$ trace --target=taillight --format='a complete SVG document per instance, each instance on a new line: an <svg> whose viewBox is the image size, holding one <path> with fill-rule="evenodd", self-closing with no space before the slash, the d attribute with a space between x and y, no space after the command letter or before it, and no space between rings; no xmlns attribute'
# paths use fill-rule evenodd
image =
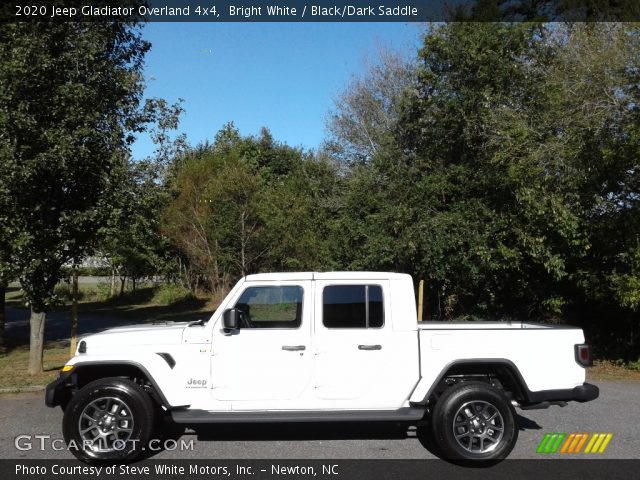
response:
<svg viewBox="0 0 640 480"><path fill-rule="evenodd" d="M577 363L583 366L592 366L592 361L588 344L575 344L575 359Z"/></svg>

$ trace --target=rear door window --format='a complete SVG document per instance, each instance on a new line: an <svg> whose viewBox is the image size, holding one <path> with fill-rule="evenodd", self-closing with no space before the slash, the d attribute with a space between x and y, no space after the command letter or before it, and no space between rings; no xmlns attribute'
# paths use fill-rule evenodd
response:
<svg viewBox="0 0 640 480"><path fill-rule="evenodd" d="M324 288L323 293L323 325L327 328L381 328L384 324L384 310L382 288L378 285L332 285Z"/></svg>

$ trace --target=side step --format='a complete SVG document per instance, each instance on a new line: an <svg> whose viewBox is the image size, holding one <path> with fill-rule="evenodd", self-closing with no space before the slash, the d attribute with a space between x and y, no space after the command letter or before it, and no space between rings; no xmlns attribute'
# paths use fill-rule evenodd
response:
<svg viewBox="0 0 640 480"><path fill-rule="evenodd" d="M170 412L174 422L181 424L222 423L254 423L305 422L349 422L368 421L411 422L420 420L424 417L425 410L421 408L402 408L395 410L354 410L338 411L334 410L320 411L255 411L249 412L239 411L212 412L204 410L175 410Z"/></svg>
<svg viewBox="0 0 640 480"><path fill-rule="evenodd" d="M553 405L563 407L567 406L567 402L563 401L544 401L528 405L520 406L520 410L527 410L546 409Z"/></svg>

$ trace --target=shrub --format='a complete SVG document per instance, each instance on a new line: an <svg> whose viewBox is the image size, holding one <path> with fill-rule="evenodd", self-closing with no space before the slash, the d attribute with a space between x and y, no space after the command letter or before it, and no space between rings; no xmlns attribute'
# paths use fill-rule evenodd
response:
<svg viewBox="0 0 640 480"><path fill-rule="evenodd" d="M98 300L106 300L110 298L111 296L111 287L109 283L104 283L102 282L97 284L96 288Z"/></svg>
<svg viewBox="0 0 640 480"><path fill-rule="evenodd" d="M192 293L187 288L174 284L163 284L156 288L156 290L151 300L151 303L159 305L170 305L187 301L193 298Z"/></svg>
<svg viewBox="0 0 640 480"><path fill-rule="evenodd" d="M54 304L63 304L71 301L72 294L70 285L66 283L60 283L55 286L53 291L55 298Z"/></svg>
<svg viewBox="0 0 640 480"><path fill-rule="evenodd" d="M54 298L52 304L54 306L61 306L72 303L72 288L70 284L65 282L61 282L54 287ZM84 289L79 289L78 294L78 301L82 301L83 299L87 298L88 293L83 290Z"/></svg>
<svg viewBox="0 0 640 480"><path fill-rule="evenodd" d="M110 284L101 282L95 285L91 285L87 286L81 290L81 294L82 298L88 301L93 302L102 302L108 300L110 296Z"/></svg>

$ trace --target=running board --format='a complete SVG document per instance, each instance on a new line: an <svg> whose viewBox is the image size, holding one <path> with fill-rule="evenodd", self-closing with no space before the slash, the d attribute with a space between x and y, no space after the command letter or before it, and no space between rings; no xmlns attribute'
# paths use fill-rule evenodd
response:
<svg viewBox="0 0 640 480"><path fill-rule="evenodd" d="M425 410L421 408L401 408L397 410L353 410L337 411L333 410L321 411L253 411L249 412L239 411L212 412L204 410L175 410L170 412L174 422L181 424L222 423L268 423L291 422L350 422L367 421L412 422L420 420L424 417Z"/></svg>

